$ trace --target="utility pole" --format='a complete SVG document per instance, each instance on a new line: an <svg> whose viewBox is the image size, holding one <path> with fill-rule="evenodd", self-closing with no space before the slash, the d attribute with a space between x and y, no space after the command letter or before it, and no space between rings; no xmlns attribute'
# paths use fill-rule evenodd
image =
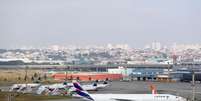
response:
<svg viewBox="0 0 201 101"><path fill-rule="evenodd" d="M68 77L68 71L70 68L71 67L67 65L65 69L65 81L66 83L68 79L67 75Z"/></svg>
<svg viewBox="0 0 201 101"><path fill-rule="evenodd" d="M193 69L192 74L192 101L195 101L195 73Z"/></svg>
<svg viewBox="0 0 201 101"><path fill-rule="evenodd" d="M170 66L168 61L168 84L170 81Z"/></svg>
<svg viewBox="0 0 201 101"><path fill-rule="evenodd" d="M67 71L68 67L67 65L65 72L65 82L67 82Z"/></svg>

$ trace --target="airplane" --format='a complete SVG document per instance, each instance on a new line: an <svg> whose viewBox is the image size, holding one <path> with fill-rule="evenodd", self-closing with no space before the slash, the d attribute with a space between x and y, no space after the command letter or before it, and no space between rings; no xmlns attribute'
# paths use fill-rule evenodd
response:
<svg viewBox="0 0 201 101"><path fill-rule="evenodd" d="M62 95L60 94L64 95L68 94L68 90L72 87L73 87L73 83L64 83L66 84L62 83L64 84L60 83L56 83L58 84L46 85L42 85L39 87L38 88L36 92L36 94L41 95L41 94L50 95ZM109 86L109 84L104 82L104 84L96 84L98 83L90 84L86 84L81 87L86 91L98 91L96 90L104 88L108 86Z"/></svg>
<svg viewBox="0 0 201 101"><path fill-rule="evenodd" d="M72 90L74 94L73 96L77 97L81 97L86 101L186 101L188 100L184 98L179 96L168 94L157 94L155 87L151 86L152 94L90 94L82 88L80 84L78 82L74 82L73 85L74 85L74 89Z"/></svg>
<svg viewBox="0 0 201 101"><path fill-rule="evenodd" d="M87 86L87 84L83 85L82 86L83 89L87 91L99 91L97 90L105 88L111 85L107 83L109 82L107 82L105 81L103 84L96 82L92 84L88 84Z"/></svg>
<svg viewBox="0 0 201 101"><path fill-rule="evenodd" d="M103 84L95 83L92 85L97 87L97 89L102 89L111 85L107 83L109 82L105 81L104 80Z"/></svg>
<svg viewBox="0 0 201 101"><path fill-rule="evenodd" d="M14 84L10 87L9 91L12 92L30 93L34 93L39 95L43 94L48 95L67 95L68 93L69 88L73 87L73 83L59 83L48 85L43 85L34 83L30 83L28 84ZM104 84L100 84L96 83L92 84L87 84L83 85L83 89L87 91L98 91L96 90L101 89L106 87L110 84L104 82Z"/></svg>
<svg viewBox="0 0 201 101"><path fill-rule="evenodd" d="M59 95L63 94L63 95L67 94L68 89L71 87L73 86L71 86L59 83L55 84L49 85L42 85L37 89L36 94L41 95L41 94L50 95Z"/></svg>
<svg viewBox="0 0 201 101"><path fill-rule="evenodd" d="M31 84L13 84L9 90L11 93L13 91L18 92L27 93L31 93L32 91L32 89L38 89L36 88L40 86L40 84L37 84L33 83Z"/></svg>

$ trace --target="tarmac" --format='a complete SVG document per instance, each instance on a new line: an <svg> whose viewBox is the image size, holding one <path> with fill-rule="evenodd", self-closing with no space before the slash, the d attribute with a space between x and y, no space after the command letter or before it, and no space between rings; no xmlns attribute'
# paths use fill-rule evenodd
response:
<svg viewBox="0 0 201 101"><path fill-rule="evenodd" d="M186 98L190 100L192 99L192 94L193 96L192 89L193 89L191 83L182 83L178 82L174 83L156 82L151 82L137 81L127 82L113 81L112 83L111 81L111 86L108 87L100 90L96 92L91 92L89 93L110 94L142 94L151 93L150 88L150 84L152 84L156 86L158 93L178 95ZM200 83L195 85L196 89L195 91L196 101L201 101L201 85ZM85 100L80 99L76 99L74 98L67 101L83 101ZM67 100L54 100L57 101L65 101Z"/></svg>
<svg viewBox="0 0 201 101"><path fill-rule="evenodd" d="M97 90L99 91L90 92L88 93L106 94L144 94L151 93L150 89L150 85L152 84L155 85L159 94L169 94L178 95L184 97L188 99L192 99L193 91L192 92L193 87L192 87L191 83L184 83L180 82L172 83L158 82L140 81L123 82L121 81L113 81L109 83L111 84L110 86L103 89ZM195 86L195 93L196 101L201 101L201 83L197 83ZM84 101L84 100L76 98L71 98L73 99L63 100L50 100L53 101Z"/></svg>

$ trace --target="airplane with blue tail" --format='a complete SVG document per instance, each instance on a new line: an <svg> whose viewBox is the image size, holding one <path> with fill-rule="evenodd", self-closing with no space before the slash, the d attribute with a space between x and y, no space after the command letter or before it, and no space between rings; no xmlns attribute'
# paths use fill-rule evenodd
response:
<svg viewBox="0 0 201 101"><path fill-rule="evenodd" d="M89 94L86 90L85 91L82 87L78 82L74 82L73 85L75 89L74 92L75 94L81 97L86 101L187 101L187 99L183 98L184 97L168 94L157 94L155 87L153 86L150 87L152 91L152 94Z"/></svg>

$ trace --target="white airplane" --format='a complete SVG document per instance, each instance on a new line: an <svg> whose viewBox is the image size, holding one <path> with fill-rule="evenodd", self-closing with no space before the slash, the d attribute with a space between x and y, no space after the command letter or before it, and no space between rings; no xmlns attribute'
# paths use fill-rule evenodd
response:
<svg viewBox="0 0 201 101"><path fill-rule="evenodd" d="M14 92L29 93L35 93L39 95L43 94L48 95L66 95L70 92L67 91L72 87L73 87L73 83L59 83L48 85L44 85L38 84L32 83L34 84L13 84L9 90L9 91L13 92L14 90ZM95 84L91 84L83 85L83 89L87 91L97 91L97 90L105 87L109 85L110 84L101 84L93 83Z"/></svg>
<svg viewBox="0 0 201 101"><path fill-rule="evenodd" d="M43 85L41 86L37 89L36 94L40 94L39 95L41 94L50 95L57 95L66 94L68 90L70 87L69 85L65 85L60 83L56 84L48 85Z"/></svg>
<svg viewBox="0 0 201 101"><path fill-rule="evenodd" d="M107 84L109 83L105 81L103 84L99 84L95 85L95 84L93 85L97 87L97 89L102 89L106 87L110 86L110 84Z"/></svg>
<svg viewBox="0 0 201 101"><path fill-rule="evenodd" d="M13 91L25 93L30 93L34 90L32 89L35 89L40 86L40 84L36 84L32 83L34 84L13 84L10 89L9 91Z"/></svg>
<svg viewBox="0 0 201 101"><path fill-rule="evenodd" d="M76 83L73 83L75 89L73 90L72 90L76 97L79 96L83 98L84 100L89 101L187 101L186 99L182 97L169 94L157 94L155 89L152 86L152 94L90 94L81 87L79 83L75 82Z"/></svg>
<svg viewBox="0 0 201 101"><path fill-rule="evenodd" d="M82 86L84 90L89 91L97 91L98 90L96 85L95 87L93 84L87 84L89 85L84 85Z"/></svg>
<svg viewBox="0 0 201 101"><path fill-rule="evenodd" d="M70 93L68 91L72 86L73 88L73 83L67 83L65 84L59 83L55 84L49 85L42 85L39 87L38 88L36 91L36 94L41 95L41 94L50 95L62 95ZM104 88L110 85L108 83L104 84L99 84L95 83L93 84L87 84L82 86L85 91L98 91L96 90Z"/></svg>
<svg viewBox="0 0 201 101"><path fill-rule="evenodd" d="M96 83L86 85L82 85L82 88L86 91L96 91L100 89L102 89L109 86L111 84L109 84L106 82L105 82L102 84L95 82Z"/></svg>

